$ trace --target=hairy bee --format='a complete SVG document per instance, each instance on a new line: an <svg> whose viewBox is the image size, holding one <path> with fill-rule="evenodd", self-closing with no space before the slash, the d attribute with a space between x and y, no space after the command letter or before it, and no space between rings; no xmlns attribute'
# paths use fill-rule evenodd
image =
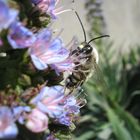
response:
<svg viewBox="0 0 140 140"><path fill-rule="evenodd" d="M85 40L75 49L72 50L70 55L75 58L77 58L77 61L74 62L76 66L75 67L74 71L68 76L66 82L66 86L68 89L72 89L77 88L82 85L89 75L90 73L94 68L95 71L98 62L99 56L98 58L98 53L96 49L90 45L91 42L97 39L105 37L109 37L109 35L104 35L94 38L87 42L85 30L81 20L77 12L75 11L77 17L81 25L84 35Z"/></svg>

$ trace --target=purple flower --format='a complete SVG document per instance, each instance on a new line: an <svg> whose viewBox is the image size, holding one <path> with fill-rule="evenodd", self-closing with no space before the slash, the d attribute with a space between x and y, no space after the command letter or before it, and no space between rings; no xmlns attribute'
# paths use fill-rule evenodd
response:
<svg viewBox="0 0 140 140"><path fill-rule="evenodd" d="M31 112L31 108L28 106L16 106L18 107L14 107L12 110L14 115L15 120L19 120L17 121L21 124L24 124L25 122L25 113Z"/></svg>
<svg viewBox="0 0 140 140"><path fill-rule="evenodd" d="M74 96L70 96L72 95L68 96L67 96L64 103L65 105L64 106L67 111L69 114L73 113L74 114L78 114L80 111L80 106L78 102L80 100L77 101Z"/></svg>
<svg viewBox="0 0 140 140"><path fill-rule="evenodd" d="M60 0L32 0L32 4L33 3L38 6L38 8L44 12L48 13L49 14L51 10L52 12L55 8L55 7L59 1Z"/></svg>
<svg viewBox="0 0 140 140"><path fill-rule="evenodd" d="M59 140L57 137L56 139L53 133L51 134L50 134L43 140Z"/></svg>
<svg viewBox="0 0 140 140"><path fill-rule="evenodd" d="M63 10L63 8L62 7L56 8L56 7L60 0L32 0L32 4L33 2L36 6L37 5L38 8L42 11L46 13L51 16L52 19L56 19L56 17L59 13L60 14L64 12L71 11L71 9Z"/></svg>
<svg viewBox="0 0 140 140"><path fill-rule="evenodd" d="M56 122L67 126L70 126L72 123L76 118L76 117L80 111L80 107L81 108L79 103L77 101L74 96L70 95L69 96L65 96L65 98L63 100L64 110L59 117L55 119Z"/></svg>
<svg viewBox="0 0 140 140"><path fill-rule="evenodd" d="M59 63L51 64L51 66L50 64L51 68L55 69L56 73L59 74L61 72L66 72L64 71L71 72L74 70L75 66L75 65L71 59L69 58L67 58L67 59Z"/></svg>
<svg viewBox="0 0 140 140"><path fill-rule="evenodd" d="M5 106L1 106L0 109L0 138L4 139L7 138L12 138L16 137L17 133L18 135L18 130L14 122L14 120L15 122L14 117L11 110L9 110L11 109Z"/></svg>
<svg viewBox="0 0 140 140"><path fill-rule="evenodd" d="M48 130L48 119L47 115L46 115L42 112L39 110L35 108L36 109L33 109L31 113L30 113L26 116L26 120L27 120L25 125L26 125L27 128L33 132L37 133L45 131L47 128Z"/></svg>
<svg viewBox="0 0 140 140"><path fill-rule="evenodd" d="M56 120L56 122L64 125L69 126L72 124L72 116L68 116L70 115L66 112L62 114L60 114L62 115L58 117L60 118L56 118L55 122Z"/></svg>
<svg viewBox="0 0 140 140"><path fill-rule="evenodd" d="M14 22L18 14L18 11L13 9L10 9L7 4L7 1L5 0L1 0L0 3L0 32L3 28L4 29L8 28L11 24L12 23Z"/></svg>
<svg viewBox="0 0 140 140"><path fill-rule="evenodd" d="M31 31L25 27L19 22L16 22L12 24L10 28L8 36L8 40L12 47L15 49L20 48L18 49L22 48L25 48L31 46L35 40L35 37Z"/></svg>
<svg viewBox="0 0 140 140"><path fill-rule="evenodd" d="M66 96L65 94L64 96L64 87L60 86L55 86L51 87L43 87L38 95L31 100L31 104L32 104L36 105L36 109L37 108L41 111L46 114L50 117L53 118L56 123L60 123L65 125L70 126L75 119L78 114L80 111L81 105L81 101L77 101L74 96L70 95Z"/></svg>
<svg viewBox="0 0 140 140"><path fill-rule="evenodd" d="M69 51L66 49L65 49L63 44L61 40L61 39L58 38L52 39L52 34L50 30L49 29L45 29L41 31L37 34L36 40L30 48L29 51L31 57L34 64L37 69L42 70L48 68L48 64L53 64L60 63L66 60L69 56Z"/></svg>
<svg viewBox="0 0 140 140"><path fill-rule="evenodd" d="M40 92L36 97L31 100L31 103L36 105L37 108L43 112L49 115L49 117L54 118L56 118L61 115L62 112L64 111L63 104L61 104L64 97L64 88L61 86L54 86L52 87L43 87Z"/></svg>

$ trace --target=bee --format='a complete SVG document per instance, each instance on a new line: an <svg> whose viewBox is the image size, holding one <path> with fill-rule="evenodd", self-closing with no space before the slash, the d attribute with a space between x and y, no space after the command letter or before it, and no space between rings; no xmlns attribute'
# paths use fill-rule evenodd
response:
<svg viewBox="0 0 140 140"><path fill-rule="evenodd" d="M71 50L70 56L71 54L72 58L75 58L74 64L75 62L75 67L72 73L67 77L66 82L66 87L69 89L73 90L75 88L81 87L86 80L87 78L90 74L92 70L96 71L98 67L97 66L99 58L98 53L96 49L96 48L91 46L90 43L95 40L98 39L105 37L109 37L109 35L104 35L94 38L89 41L87 41L86 34L83 24L77 12L75 10L75 13L79 21L83 31L84 37L85 40L75 49Z"/></svg>

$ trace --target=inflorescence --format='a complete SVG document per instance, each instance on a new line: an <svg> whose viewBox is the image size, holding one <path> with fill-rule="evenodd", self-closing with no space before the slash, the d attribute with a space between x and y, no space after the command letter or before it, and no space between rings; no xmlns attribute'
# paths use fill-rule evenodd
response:
<svg viewBox="0 0 140 140"><path fill-rule="evenodd" d="M59 36L54 37L53 30L49 26L50 21L57 19L57 15L64 12L70 10L65 10L61 7L56 9L59 0L28 0L28 3L19 1L14 2L5 0L0 0L0 78L1 76L0 83L0 138L14 138L18 136L20 132L20 129L18 129L18 125L27 127L26 128L30 131L34 133L47 133L46 140L55 140L55 132L48 127L51 125L60 125L68 127L72 127L74 124L74 122L78 120L80 109L85 103L85 100L79 97L76 90L70 91L67 88L65 83L67 76L63 75L69 75L74 70L76 66L74 61L79 61L70 54L71 50L66 47L62 40ZM26 6L27 4L30 8L26 10Z"/></svg>

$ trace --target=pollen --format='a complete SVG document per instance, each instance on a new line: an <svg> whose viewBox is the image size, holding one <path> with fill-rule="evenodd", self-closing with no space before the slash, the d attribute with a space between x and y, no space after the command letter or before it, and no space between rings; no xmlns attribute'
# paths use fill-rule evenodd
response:
<svg viewBox="0 0 140 140"><path fill-rule="evenodd" d="M80 49L84 48L84 45L81 44L79 47Z"/></svg>

